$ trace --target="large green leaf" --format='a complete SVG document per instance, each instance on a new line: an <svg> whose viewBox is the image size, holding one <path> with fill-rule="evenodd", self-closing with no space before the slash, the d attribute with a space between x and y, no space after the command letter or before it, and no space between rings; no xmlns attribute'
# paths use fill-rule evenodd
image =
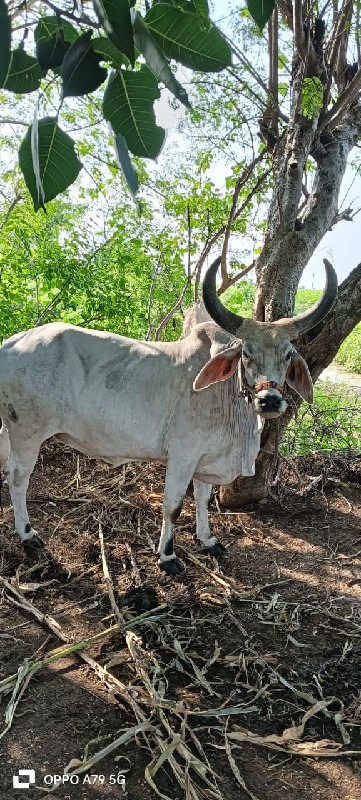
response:
<svg viewBox="0 0 361 800"><path fill-rule="evenodd" d="M61 17L53 16L48 16L44 17L41 17L34 31L34 37L36 44L43 40L45 41L50 39L54 36L60 36L67 42L72 43L77 39L79 34L76 29L68 20Z"/></svg>
<svg viewBox="0 0 361 800"><path fill-rule="evenodd" d="M218 72L231 64L231 52L228 45L216 28L198 14L189 13L165 3L158 3L147 14L144 20L151 35L167 58L172 58L193 69L208 72Z"/></svg>
<svg viewBox="0 0 361 800"><path fill-rule="evenodd" d="M78 35L76 30L68 21L61 18L62 17L44 17L39 20L34 32L34 37L36 44L36 55L43 70L54 69L62 65L65 54L69 48L71 43L77 39Z"/></svg>
<svg viewBox="0 0 361 800"><path fill-rule="evenodd" d="M4 86L5 90L20 94L29 93L39 88L42 74L40 65L38 61L27 53L20 47L12 51L10 64L7 77Z"/></svg>
<svg viewBox="0 0 361 800"><path fill-rule="evenodd" d="M135 195L139 187L139 183L138 176L131 161L125 138L119 132L115 137L114 141L116 154L118 163L123 173L132 194Z"/></svg>
<svg viewBox="0 0 361 800"><path fill-rule="evenodd" d="M208 1L206 0L193 0L194 5L196 9L197 13L206 18L210 17L209 16L209 12Z"/></svg>
<svg viewBox="0 0 361 800"><path fill-rule="evenodd" d="M133 23L136 46L144 57L146 62L156 76L177 99L184 104L187 108L192 108L186 91L178 81L170 68L167 60L152 38L147 27L138 13Z"/></svg>
<svg viewBox="0 0 361 800"><path fill-rule="evenodd" d="M272 15L274 8L275 8L276 0L247 0L247 6L250 13L252 17L260 29L261 31Z"/></svg>
<svg viewBox="0 0 361 800"><path fill-rule="evenodd" d="M33 126L30 126L21 144L19 151L19 164L36 210L65 190L74 182L82 166L75 153L73 140L65 132L60 129L56 118L47 117L37 122L37 138L35 135L32 140ZM37 145L34 153L34 139Z"/></svg>
<svg viewBox="0 0 361 800"><path fill-rule="evenodd" d="M91 41L92 32L88 31L78 38L71 46L64 58L62 66L63 93L64 97L88 94L98 88L105 80L107 76L107 70L98 64L101 59L100 55L94 52Z"/></svg>
<svg viewBox="0 0 361 800"><path fill-rule="evenodd" d="M108 37L97 37L92 39L91 43L94 51L100 55L102 60L111 64L114 68L119 70L123 66L129 66L129 60L118 49Z"/></svg>
<svg viewBox="0 0 361 800"><path fill-rule="evenodd" d="M135 59L133 36L133 30L131 20L129 3L128 0L93 0L93 4L95 12L110 39L117 48L128 57L131 64L134 65Z"/></svg>
<svg viewBox="0 0 361 800"><path fill-rule="evenodd" d="M5 0L0 0L0 88L4 85L7 75L11 57L11 23L7 7Z"/></svg>
<svg viewBox="0 0 361 800"><path fill-rule="evenodd" d="M165 132L163 128L156 125L153 104L154 100L158 99L160 94L156 78L147 66L143 65L139 71L128 71L122 70L116 73L110 78L105 92L103 104L103 112L105 117L110 123L115 133L121 133L124 137L130 151L135 155L143 157L154 158L158 155L163 144Z"/></svg>

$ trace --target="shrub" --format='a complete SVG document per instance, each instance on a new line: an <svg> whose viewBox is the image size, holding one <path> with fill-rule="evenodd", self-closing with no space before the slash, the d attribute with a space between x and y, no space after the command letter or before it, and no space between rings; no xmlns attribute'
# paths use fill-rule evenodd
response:
<svg viewBox="0 0 361 800"><path fill-rule="evenodd" d="M303 403L300 407L297 418L292 420L285 432L280 451L287 457L304 454L309 452L360 449L361 445L361 399L354 390L345 385L325 383L315 386L315 397L313 406Z"/></svg>

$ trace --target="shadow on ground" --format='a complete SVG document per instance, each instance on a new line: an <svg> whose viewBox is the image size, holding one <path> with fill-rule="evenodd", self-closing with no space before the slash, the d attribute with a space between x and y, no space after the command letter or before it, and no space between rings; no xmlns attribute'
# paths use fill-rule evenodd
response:
<svg viewBox="0 0 361 800"><path fill-rule="evenodd" d="M242 513L219 513L214 502L211 509L212 528L227 547L227 555L220 564L202 554L194 540L195 527L193 501L189 494L177 528L177 548L186 572L176 580L159 573L155 557L161 516L163 470L141 465L115 470L49 442L44 446L29 489L31 521L46 541L46 549L34 563L25 558L14 532L6 486L3 492L4 509L0 527L1 574L4 580L0 613L0 679L16 672L25 659L41 659L61 642L46 618L37 622L32 609L55 620L64 635L79 642L114 624L99 542L99 527L103 534L107 564L119 611L125 620L157 604L167 604L156 620L144 621L130 633L112 632L86 649L94 662L87 664L75 655L57 661L35 673L19 702L11 728L0 742L0 796L12 800L48 796L33 786L26 791L12 787L12 776L19 769L35 769L37 786L46 787L50 775L61 774L72 759L81 760L88 744L88 758L113 742L127 730L148 720L153 729L137 735L108 754L75 781L59 787L50 797L96 800L122 797L122 788L112 781L125 772L126 789L132 800L152 800L158 795L177 800L183 798L290 800L356 800L360 792L361 660L361 553L360 458L335 460L305 459L297 466L311 478L322 474L324 478L300 498L287 474L281 497ZM146 767L165 750L167 756L154 774L155 789L145 778ZM113 685L100 677L95 665L106 666L115 679ZM212 710L238 707L237 713L211 716ZM306 712L311 712L303 727L289 736L283 732L300 725ZM11 587L33 605L25 611ZM11 696L10 692L3 697L3 715Z"/></svg>

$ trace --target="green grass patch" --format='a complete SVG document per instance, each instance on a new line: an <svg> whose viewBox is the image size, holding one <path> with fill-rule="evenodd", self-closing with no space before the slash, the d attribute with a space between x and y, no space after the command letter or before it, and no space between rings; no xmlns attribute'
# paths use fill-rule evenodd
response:
<svg viewBox="0 0 361 800"><path fill-rule="evenodd" d="M293 419L284 434L280 450L284 456L291 457L307 453L320 451L329 452L340 450L361 450L361 398L356 392L345 385L337 385L329 383L321 383L315 386L314 403L311 407L306 403L302 404L299 410L297 419Z"/></svg>
<svg viewBox="0 0 361 800"><path fill-rule="evenodd" d="M361 373L361 324L360 322L342 344L334 360L338 364L348 371L353 372Z"/></svg>

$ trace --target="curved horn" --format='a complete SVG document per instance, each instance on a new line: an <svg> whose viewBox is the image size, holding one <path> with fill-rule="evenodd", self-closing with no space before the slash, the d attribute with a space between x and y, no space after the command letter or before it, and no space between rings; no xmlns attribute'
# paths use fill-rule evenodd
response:
<svg viewBox="0 0 361 800"><path fill-rule="evenodd" d="M324 262L326 273L326 283L325 288L321 297L311 308L298 315L291 318L285 318L278 320L273 324L285 329L295 326L298 332L306 332L322 321L331 308L337 296L338 286L338 282L336 273L331 263L325 258Z"/></svg>
<svg viewBox="0 0 361 800"><path fill-rule="evenodd" d="M203 299L207 312L216 323L222 328L235 336L243 322L243 318L232 312L222 305L216 291L216 277L219 266L221 262L221 257L218 257L207 270L203 283Z"/></svg>

